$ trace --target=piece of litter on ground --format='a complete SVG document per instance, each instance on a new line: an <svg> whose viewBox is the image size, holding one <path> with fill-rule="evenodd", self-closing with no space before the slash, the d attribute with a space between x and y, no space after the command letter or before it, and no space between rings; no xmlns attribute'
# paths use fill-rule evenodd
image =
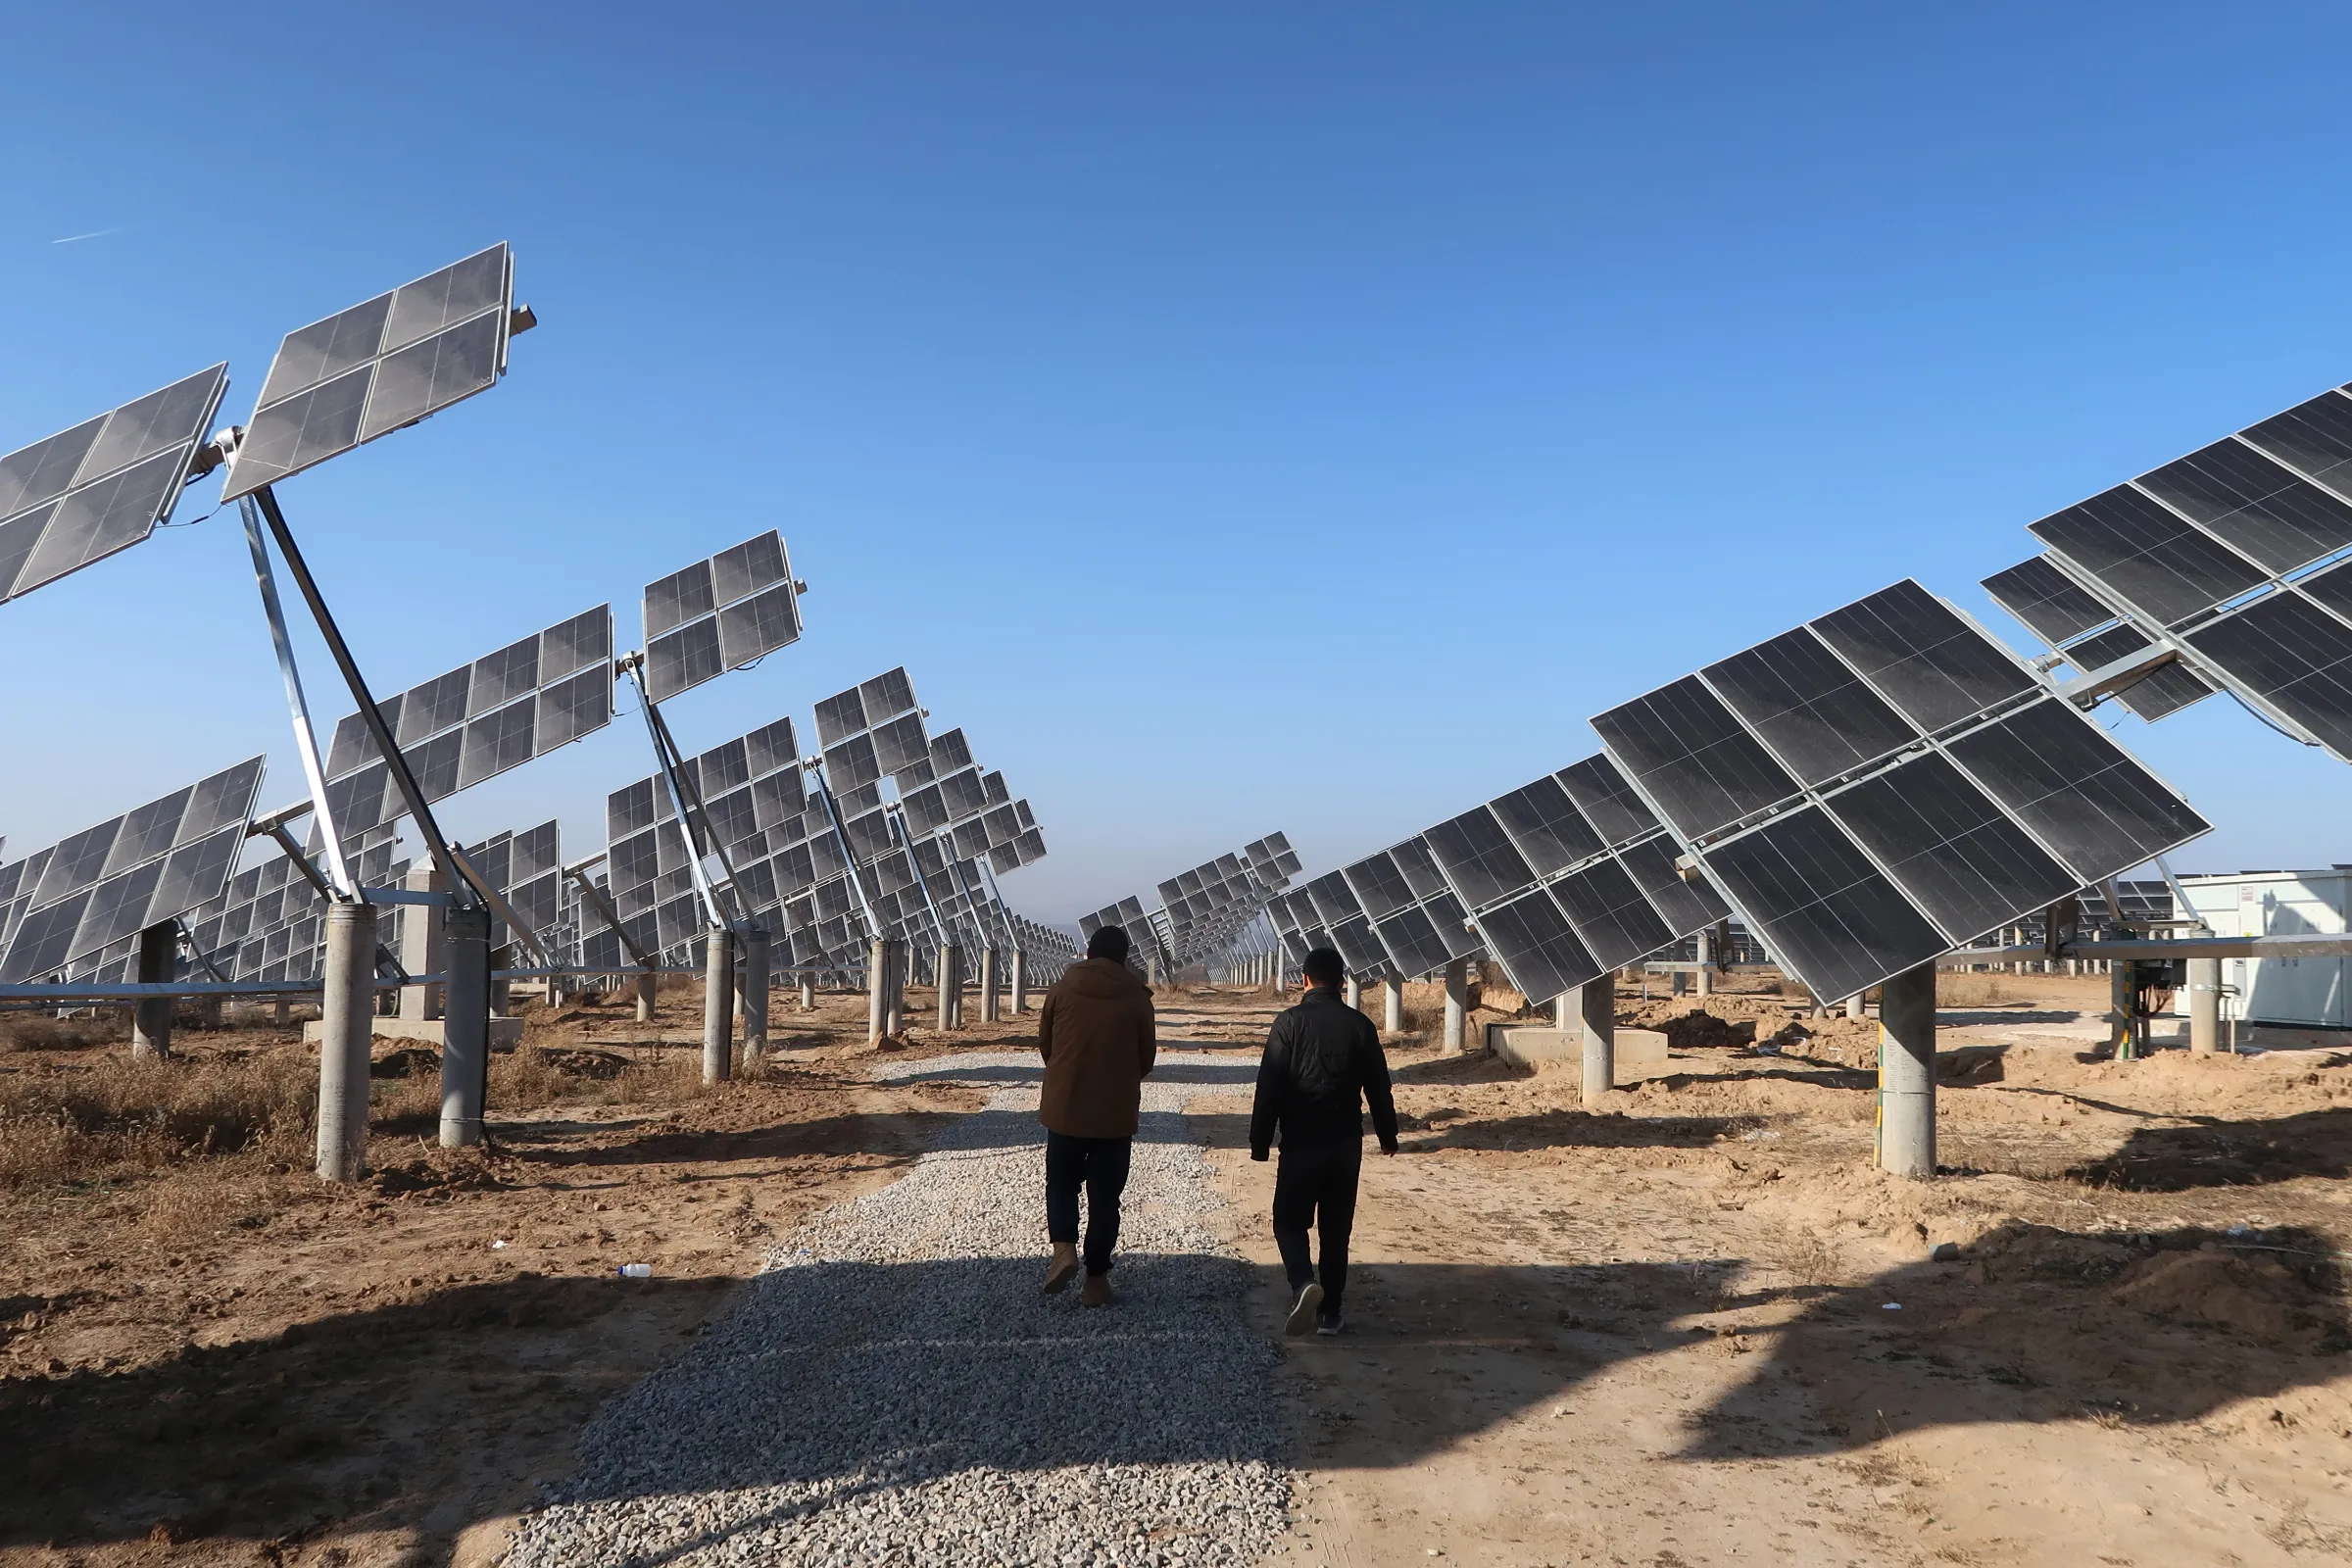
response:
<svg viewBox="0 0 2352 1568"><path fill-rule="evenodd" d="M493 1241L490 1245L490 1250L504 1250L510 1245L508 1241L504 1239L499 1239Z"/></svg>
<svg viewBox="0 0 2352 1568"><path fill-rule="evenodd" d="M1901 1310L1901 1303L1893 1302L1883 1303L1882 1309L1891 1311Z"/></svg>

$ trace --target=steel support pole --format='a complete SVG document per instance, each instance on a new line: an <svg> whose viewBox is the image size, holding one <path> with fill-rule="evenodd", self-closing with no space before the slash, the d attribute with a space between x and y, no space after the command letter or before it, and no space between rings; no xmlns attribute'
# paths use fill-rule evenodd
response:
<svg viewBox="0 0 2352 1568"><path fill-rule="evenodd" d="M2217 958L2192 958L2185 961L2185 976L2188 992L2188 1050L2193 1054L2210 1054L2218 1052L2220 1039L2220 1011L2221 960Z"/></svg>
<svg viewBox="0 0 2352 1568"><path fill-rule="evenodd" d="M1403 986L1400 980L1391 979L1384 982L1384 1027L1391 1035L1399 1034L1403 1031Z"/></svg>
<svg viewBox="0 0 2352 1568"><path fill-rule="evenodd" d="M1443 1047L1448 1054L1461 1054L1465 1050L1468 961L1458 958L1449 962L1445 971L1445 994Z"/></svg>
<svg viewBox="0 0 2352 1568"><path fill-rule="evenodd" d="M730 1079L732 1072L735 980L733 958L734 940L731 932L721 927L706 931L705 1004L703 1042L703 1082L708 1087Z"/></svg>
<svg viewBox="0 0 2352 1568"><path fill-rule="evenodd" d="M2132 983L2134 977L2132 961L2125 960L2109 962L2110 992L2110 1049L2117 1059L2130 1059L2133 1054L2134 1010L2136 1000Z"/></svg>
<svg viewBox="0 0 2352 1568"><path fill-rule="evenodd" d="M867 976L869 1045L880 1043L888 1031L889 996L891 987L889 942L877 937L869 942Z"/></svg>
<svg viewBox="0 0 2352 1568"><path fill-rule="evenodd" d="M1878 1153L1880 1166L1895 1174L1925 1180L1936 1173L1936 970L1931 961L1888 979L1882 988Z"/></svg>
<svg viewBox="0 0 2352 1568"><path fill-rule="evenodd" d="M316 1175L328 1182L354 1182L365 1174L369 1102L377 910L370 905L339 901L326 910L316 1158Z"/></svg>
<svg viewBox="0 0 2352 1568"><path fill-rule="evenodd" d="M937 1029L943 1034L955 1028L956 1000L960 981L960 946L946 943L937 949L935 980L937 995Z"/></svg>
<svg viewBox="0 0 2352 1568"><path fill-rule="evenodd" d="M1010 995L1010 1010L1015 1016L1027 1013L1027 956L1025 948L1016 946L1011 951L1009 983Z"/></svg>
<svg viewBox="0 0 2352 1568"><path fill-rule="evenodd" d="M1582 1029L1583 1103L1589 1108L1596 1106L1614 1087L1614 1052L1615 1004L1613 976L1603 976L1579 987L1575 1003Z"/></svg>
<svg viewBox="0 0 2352 1568"><path fill-rule="evenodd" d="M447 976L444 999L440 1142L444 1148L469 1147L482 1140L488 1055L489 985L489 911L479 907L452 907L446 912L444 970Z"/></svg>
<svg viewBox="0 0 2352 1568"><path fill-rule="evenodd" d="M741 1003L744 1060L748 1063L762 1059L768 1048L770 973L770 940L768 930L755 923L745 926L742 937L743 953Z"/></svg>
<svg viewBox="0 0 2352 1568"><path fill-rule="evenodd" d="M1000 949L993 942L982 950L980 982L981 994L981 1022L994 1024L1000 1020Z"/></svg>
<svg viewBox="0 0 2352 1568"><path fill-rule="evenodd" d="M174 1000L167 995L144 999L133 1006L130 1054L133 1059L162 1059L169 1056ZM167 983L176 979L177 921L167 920L146 927L139 933L136 960L136 981L147 984Z"/></svg>
<svg viewBox="0 0 2352 1568"><path fill-rule="evenodd" d="M1563 1032L1579 1027L1577 1013L1579 991L1573 990L1555 997L1553 1004L1553 1028Z"/></svg>

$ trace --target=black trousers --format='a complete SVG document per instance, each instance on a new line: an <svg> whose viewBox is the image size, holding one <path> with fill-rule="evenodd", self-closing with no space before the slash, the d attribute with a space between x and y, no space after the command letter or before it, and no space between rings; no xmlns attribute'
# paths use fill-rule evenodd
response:
<svg viewBox="0 0 2352 1568"><path fill-rule="evenodd" d="M1079 1138L1048 1130L1046 1152L1047 1205L1050 1241L1076 1245L1080 1239L1079 1197L1082 1186L1086 1195L1087 1219L1083 1254L1086 1271L1093 1276L1108 1272L1119 1232L1121 1196L1130 1172L1131 1138Z"/></svg>
<svg viewBox="0 0 2352 1568"><path fill-rule="evenodd" d="M1325 1312L1338 1316L1346 1283L1348 1248L1362 1160L1361 1139L1344 1144L1284 1146L1280 1150L1272 1207L1272 1225L1290 1286L1294 1292L1318 1279L1324 1291ZM1320 1234L1320 1270L1310 1255L1309 1225Z"/></svg>

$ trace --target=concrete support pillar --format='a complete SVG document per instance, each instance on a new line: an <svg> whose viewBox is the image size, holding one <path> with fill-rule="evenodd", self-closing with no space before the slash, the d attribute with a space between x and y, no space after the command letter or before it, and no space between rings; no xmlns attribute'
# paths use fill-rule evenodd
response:
<svg viewBox="0 0 2352 1568"><path fill-rule="evenodd" d="M1878 1164L1894 1174L1926 1180L1936 1173L1936 967L1925 963L1887 980L1882 988Z"/></svg>
<svg viewBox="0 0 2352 1568"><path fill-rule="evenodd" d="M801 1012L813 1011L815 1007L815 987L813 974L804 972L799 978L799 1004Z"/></svg>
<svg viewBox="0 0 2352 1568"><path fill-rule="evenodd" d="M637 974L634 983L635 1012L636 1021L642 1024L649 1024L655 1021L659 977L655 972L648 970Z"/></svg>
<svg viewBox="0 0 2352 1568"><path fill-rule="evenodd" d="M722 928L706 931L705 1000L703 1041L703 1082L708 1087L727 1080L732 1076L735 984L733 953L736 944L732 933Z"/></svg>
<svg viewBox="0 0 2352 1568"><path fill-rule="evenodd" d="M162 1059L169 1056L174 999L167 996L141 999L133 1007L130 1053L134 1059ZM176 980L177 930L175 921L168 920L146 927L139 933L135 972L137 983L162 984Z"/></svg>
<svg viewBox="0 0 2352 1568"><path fill-rule="evenodd" d="M1017 946L1011 951L1009 987L1010 993L1010 1010L1015 1015L1025 1014L1028 1010L1027 992L1027 961L1025 949Z"/></svg>
<svg viewBox="0 0 2352 1568"><path fill-rule="evenodd" d="M508 944L495 949L491 955L493 977L490 983L489 996L490 1014L494 1017L504 1018L512 1016L512 980L496 977L496 971L516 966L517 944Z"/></svg>
<svg viewBox="0 0 2352 1568"><path fill-rule="evenodd" d="M1443 1046L1446 1054L1459 1054L1464 1052L1467 1004L1467 960L1458 958L1449 962L1445 971L1445 993Z"/></svg>
<svg viewBox="0 0 2352 1568"><path fill-rule="evenodd" d="M1384 1029L1391 1034L1400 1034L1403 1029L1403 981L1396 979L1390 979L1384 983Z"/></svg>
<svg viewBox="0 0 2352 1568"><path fill-rule="evenodd" d="M400 924L398 960L402 969L412 975L438 971L445 939L445 908L439 905L406 906ZM419 1022L441 1017L443 1008L442 985L436 983L406 986L399 992L399 1017ZM441 875L428 857L424 863L411 867L403 883L406 891L438 893L445 890Z"/></svg>
<svg viewBox="0 0 2352 1568"><path fill-rule="evenodd" d="M1850 1020L1863 1020L1866 1016L1866 1006L1864 994L1858 992L1845 1001L1845 1015Z"/></svg>
<svg viewBox="0 0 2352 1568"><path fill-rule="evenodd" d="M1597 1105L1614 1085L1614 985L1611 977L1604 976L1582 985L1575 995L1575 1005L1582 1030L1583 1065L1582 1100L1588 1108ZM1569 999L1564 997L1562 1011Z"/></svg>
<svg viewBox="0 0 2352 1568"><path fill-rule="evenodd" d="M2220 989L2222 981L2221 959L2215 958L2192 958L2185 961L2185 977L2188 993L2188 1050L2193 1054L2216 1054L2220 1048Z"/></svg>
<svg viewBox="0 0 2352 1568"><path fill-rule="evenodd" d="M905 939L892 939L886 944L885 958L886 989L885 1009L885 1027L888 1034L895 1038L903 1035L906 1028L905 991L909 979L912 959L910 945Z"/></svg>
<svg viewBox="0 0 2352 1568"><path fill-rule="evenodd" d="M2109 960L2110 986L2109 1047L2116 1059L2130 1059L2133 1054L2133 1010L2136 1001L2132 983L2132 963Z"/></svg>
<svg viewBox="0 0 2352 1568"><path fill-rule="evenodd" d="M444 1148L469 1147L482 1141L488 1056L489 982L489 912L479 907L450 908L445 913L443 970L449 976L444 996L440 1142Z"/></svg>
<svg viewBox="0 0 2352 1568"><path fill-rule="evenodd" d="M365 1173L369 1102L377 908L360 903L335 903L326 911L316 1154L316 1173L321 1180L354 1183Z"/></svg>
<svg viewBox="0 0 2352 1568"><path fill-rule="evenodd" d="M1350 973L1345 981L1344 1000L1348 1007L1361 1010L1361 990L1359 978Z"/></svg>
<svg viewBox="0 0 2352 1568"><path fill-rule="evenodd" d="M867 971L868 1022L869 1045L879 1043L889 1031L889 1001L891 986L889 942L878 937L869 943Z"/></svg>
<svg viewBox="0 0 2352 1568"><path fill-rule="evenodd" d="M740 1000L744 1060L748 1063L763 1059L769 1041L770 939L766 928L756 923L745 926L742 935L743 957Z"/></svg>
<svg viewBox="0 0 2352 1568"><path fill-rule="evenodd" d="M1148 985L1156 990L1160 983L1158 959L1156 955L1147 956L1146 974Z"/></svg>
<svg viewBox="0 0 2352 1568"><path fill-rule="evenodd" d="M980 978L981 1022L994 1024L1000 1020L1000 949L992 944L982 949Z"/></svg>
<svg viewBox="0 0 2352 1568"><path fill-rule="evenodd" d="M936 1027L942 1034L955 1029L956 1005L960 985L961 948L955 944L943 944L937 951L936 962L937 1015Z"/></svg>
<svg viewBox="0 0 2352 1568"><path fill-rule="evenodd" d="M1669 980L1670 997L1679 998L1685 995L1688 984L1688 977L1686 972L1678 969L1671 972Z"/></svg>
<svg viewBox="0 0 2352 1568"><path fill-rule="evenodd" d="M1696 935L1695 953L1699 967L1695 974L1695 993L1702 998L1712 995L1714 939L1712 931L1702 931Z"/></svg>

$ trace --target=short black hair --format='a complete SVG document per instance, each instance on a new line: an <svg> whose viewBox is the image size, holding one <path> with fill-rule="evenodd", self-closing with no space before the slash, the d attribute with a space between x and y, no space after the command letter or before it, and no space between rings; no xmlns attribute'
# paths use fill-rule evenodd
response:
<svg viewBox="0 0 2352 1568"><path fill-rule="evenodd" d="M1329 946L1311 950L1301 963L1302 972L1309 981L1320 987L1335 988L1342 985L1346 977L1346 966L1341 955Z"/></svg>
<svg viewBox="0 0 2352 1568"><path fill-rule="evenodd" d="M1124 928L1116 925L1106 925L1096 930L1088 940L1087 955L1089 958L1105 958L1118 962L1125 962L1131 951L1131 939Z"/></svg>

